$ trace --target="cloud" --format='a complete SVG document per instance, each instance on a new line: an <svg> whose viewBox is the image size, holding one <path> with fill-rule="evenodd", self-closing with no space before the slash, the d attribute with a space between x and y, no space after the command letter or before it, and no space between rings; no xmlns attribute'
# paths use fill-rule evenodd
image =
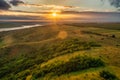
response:
<svg viewBox="0 0 120 80"><path fill-rule="evenodd" d="M120 8L120 0L109 0L111 5L112 5L118 8L119 6Z"/></svg>
<svg viewBox="0 0 120 80"><path fill-rule="evenodd" d="M117 8L120 7L120 0L107 0L111 3L109 4ZM100 0L103 2L105 2L105 0Z"/></svg>
<svg viewBox="0 0 120 80"><path fill-rule="evenodd" d="M13 16L11 15L18 16L41 16L43 15L39 13L35 13L25 12L20 12L14 11L4 10L0 10L0 16L3 15L7 16L5 15L9 16Z"/></svg>
<svg viewBox="0 0 120 80"><path fill-rule="evenodd" d="M10 3L11 4L14 6L21 6L34 9L39 9L43 11L47 11L56 10L60 11L61 10L67 10L76 8L78 7L70 6L63 6L59 5L45 4L33 4L25 3L21 0L11 0Z"/></svg>
<svg viewBox="0 0 120 80"><path fill-rule="evenodd" d="M24 4L24 2L20 0L11 0L10 3L14 6L18 6L20 4Z"/></svg>
<svg viewBox="0 0 120 80"><path fill-rule="evenodd" d="M78 8L79 7L71 6L65 6L57 5L53 5L39 4L29 4L23 3L25 4L19 4L19 6L22 6L30 8L36 8L44 11L49 10L47 11L55 10L59 10L57 11L62 10L60 11L65 10L70 10Z"/></svg>
<svg viewBox="0 0 120 80"><path fill-rule="evenodd" d="M10 6L6 1L2 0L0 0L0 9L7 10L11 7Z"/></svg>

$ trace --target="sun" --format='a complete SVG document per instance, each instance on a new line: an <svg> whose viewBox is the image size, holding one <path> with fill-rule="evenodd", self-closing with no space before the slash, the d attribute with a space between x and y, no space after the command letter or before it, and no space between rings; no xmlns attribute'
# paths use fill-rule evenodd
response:
<svg viewBox="0 0 120 80"><path fill-rule="evenodd" d="M47 17L50 19L54 20L62 18L61 17L61 11L59 10L51 10Z"/></svg>
<svg viewBox="0 0 120 80"><path fill-rule="evenodd" d="M55 13L54 11L52 14L53 17L56 17L57 15L56 11Z"/></svg>

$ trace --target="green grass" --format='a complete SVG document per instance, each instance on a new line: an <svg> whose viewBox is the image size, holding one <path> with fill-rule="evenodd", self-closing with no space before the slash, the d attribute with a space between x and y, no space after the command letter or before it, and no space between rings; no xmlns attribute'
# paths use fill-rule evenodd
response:
<svg viewBox="0 0 120 80"><path fill-rule="evenodd" d="M75 57L70 59L70 60L66 62L61 61L53 62L55 63L45 65L40 68L41 69L36 70L36 72L34 72L33 77L37 78L42 77L43 77L48 74L52 73L54 75L59 75L68 73L82 70L88 69L92 67L93 68L104 66L104 62L102 60L95 58L97 59L86 56L77 56Z"/></svg>
<svg viewBox="0 0 120 80"><path fill-rule="evenodd" d="M99 75L99 74L102 70L107 69L110 73L114 71L114 75L116 75L119 79L120 77L119 73L120 67L120 46L116 46L120 44L120 34L119 32L120 28L120 24L118 23L102 23L98 24L94 23L95 24L91 23L86 24L70 24L62 25L64 24L50 25L44 26L27 29L5 32L1 32L0 35L0 79L3 80L11 80L9 79L16 80L26 80L24 79L30 80L31 78L34 80L72 80L89 80L87 79L94 80L100 80L104 78ZM102 68L101 62L105 64L104 68L103 66ZM116 35L113 38L112 35ZM6 25L2 24L3 25L7 27ZM82 57L85 56L86 54L86 57ZM9 25L10 26L13 24ZM96 67L94 66L97 65ZM108 67L111 66L113 67Z"/></svg>
<svg viewBox="0 0 120 80"><path fill-rule="evenodd" d="M4 44L1 38L0 40L0 46L1 48Z"/></svg>

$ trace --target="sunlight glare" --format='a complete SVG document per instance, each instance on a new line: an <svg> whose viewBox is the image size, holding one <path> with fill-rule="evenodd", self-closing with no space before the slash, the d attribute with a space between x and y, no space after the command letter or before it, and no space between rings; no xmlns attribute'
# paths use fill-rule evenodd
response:
<svg viewBox="0 0 120 80"><path fill-rule="evenodd" d="M56 17L57 15L56 11L55 13L54 11L52 14L53 17Z"/></svg>

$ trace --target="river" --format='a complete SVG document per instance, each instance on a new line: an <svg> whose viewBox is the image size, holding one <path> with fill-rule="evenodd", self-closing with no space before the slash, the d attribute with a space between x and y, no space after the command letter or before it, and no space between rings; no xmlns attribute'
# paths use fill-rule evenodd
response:
<svg viewBox="0 0 120 80"><path fill-rule="evenodd" d="M34 24L36 25L24 25L19 27L7 28L0 28L0 32L6 31L10 31L22 29L30 28L34 27L43 26L39 24Z"/></svg>

